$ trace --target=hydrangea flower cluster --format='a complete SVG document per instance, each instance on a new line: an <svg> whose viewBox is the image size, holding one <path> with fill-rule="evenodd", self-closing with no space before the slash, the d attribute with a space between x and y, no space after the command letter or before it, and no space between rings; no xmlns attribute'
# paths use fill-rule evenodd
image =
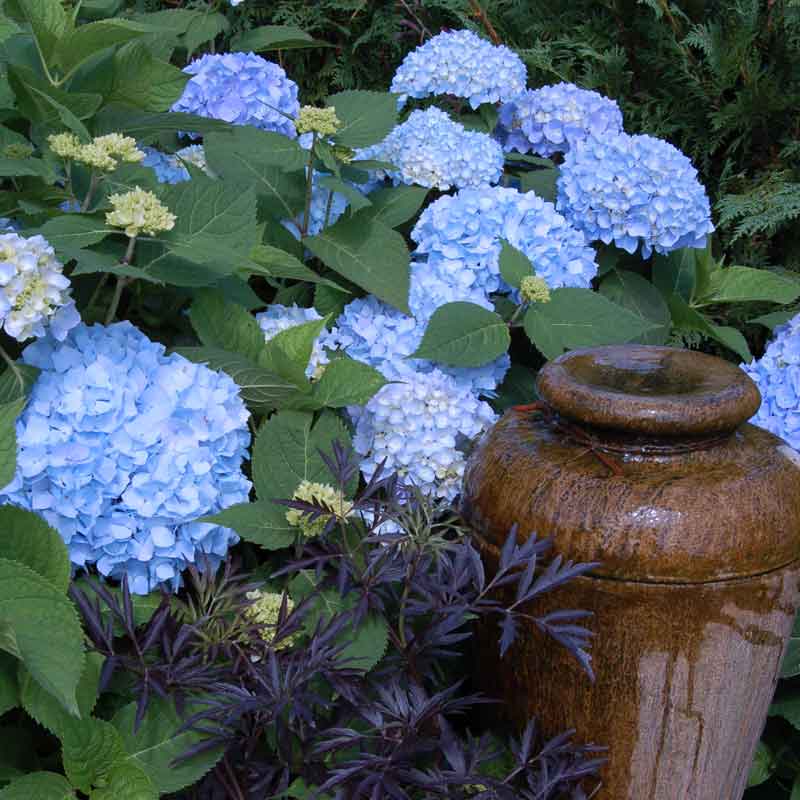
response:
<svg viewBox="0 0 800 800"><path fill-rule="evenodd" d="M187 83L182 95L173 105L171 110L222 120L236 125L250 125L294 138L296 134L294 120L299 111L298 88L280 66L252 53L207 54L189 64L183 71L193 76Z"/></svg>
<svg viewBox="0 0 800 800"><path fill-rule="evenodd" d="M70 282L63 274L63 265L56 259L54 250L40 234L27 238L12 232L0 233L0 323L7 334L19 341L43 336L48 332L58 340L63 340L70 329L81 321L71 296Z"/></svg>
<svg viewBox="0 0 800 800"><path fill-rule="evenodd" d="M400 106L410 97L422 98L434 95L451 95L466 99L474 110L484 103L495 103L512 99L524 90L527 78L527 71L521 59L506 46L495 46L468 30L442 32L408 54L397 70L389 90L400 95Z"/></svg>
<svg viewBox="0 0 800 800"><path fill-rule="evenodd" d="M334 107L319 108L312 106L303 106L300 110L296 122L296 131L300 135L315 133L325 137L334 135L340 128L342 124L337 115Z"/></svg>
<svg viewBox="0 0 800 800"><path fill-rule="evenodd" d="M195 144L180 149L171 155L164 153L152 147L146 147L142 148L145 154L142 164L153 169L157 179L160 183L175 184L190 180L190 175L184 164L190 163L207 174L214 177L208 167L203 146Z"/></svg>
<svg viewBox="0 0 800 800"><path fill-rule="evenodd" d="M757 385L762 395L762 404L750 422L763 428L784 439L795 449L800 449L800 314L785 324L776 328L773 337L761 359L755 360L749 364L743 364L742 368Z"/></svg>
<svg viewBox="0 0 800 800"><path fill-rule="evenodd" d="M134 593L146 593L162 582L178 588L181 572L188 564L218 563L238 537L229 529L196 520L248 499L251 484L241 473L250 438L247 425L248 413L231 378L177 355L166 355L163 345L153 342L127 321L110 325L76 326L61 344L48 337L32 344L23 352L23 361L42 370L17 425L18 457L16 476L1 492L3 500L40 514L61 534L76 568L94 563L102 575L120 579L126 575Z"/></svg>
<svg viewBox="0 0 800 800"><path fill-rule="evenodd" d="M353 447L362 458L361 470L368 479L383 461L388 472L396 472L406 482L418 486L421 490L452 501L459 492L465 464L463 445L491 425L496 417L490 406L475 395L471 390L437 368L423 373L409 366L399 371L398 378L403 382L387 384L371 399L357 421Z"/></svg>
<svg viewBox="0 0 800 800"><path fill-rule="evenodd" d="M264 334L266 342L281 332L298 325L322 319L321 315L313 308L301 308L296 305L286 306L279 304L269 305L266 310L256 315L256 320ZM314 343L310 360L306 370L306 376L311 379L319 377L329 361L323 345L325 336L323 332Z"/></svg>
<svg viewBox="0 0 800 800"><path fill-rule="evenodd" d="M169 210L154 194L137 186L132 190L126 193L109 195L108 200L114 209L106 214L106 220L108 224L117 227L124 228L126 235L132 238L142 233L153 235L159 232L172 230L175 224L176 218Z"/></svg>
<svg viewBox="0 0 800 800"><path fill-rule="evenodd" d="M573 225L583 231L589 240L611 243L633 254L641 244L643 258L648 258L653 250L661 254L685 247L705 247L706 237L715 230L711 221L709 200L688 157L668 142L646 135L629 136L624 133L599 139L592 137L576 142L566 155L558 180L557 207Z"/></svg>
<svg viewBox="0 0 800 800"><path fill-rule="evenodd" d="M501 140L506 151L533 152L544 157L568 151L573 143L593 135L598 137L621 132L623 123L621 112L616 102L593 91L583 89L569 83L560 83L533 90L526 90L501 107L496 134Z"/></svg>
<svg viewBox="0 0 800 800"><path fill-rule="evenodd" d="M294 608L294 604L290 597L277 593L257 589L246 593L246 598L251 601L244 611L245 618L251 623L263 629L260 633L261 637L271 643L280 615L280 611L285 599L287 614L291 614ZM295 633L283 639L276 645L276 649L282 649L292 646L300 637L300 633Z"/></svg>
<svg viewBox="0 0 800 800"><path fill-rule="evenodd" d="M500 180L504 163L502 147L487 134L468 130L439 109L433 107L412 112L406 121L399 125L381 142L371 147L360 150L357 154L357 159L375 159L393 164L398 169L389 171L385 174L395 183L416 184L430 188L447 189L494 184Z"/></svg>
<svg viewBox="0 0 800 800"><path fill-rule="evenodd" d="M133 138L114 133L96 137L89 144L83 144L76 135L68 132L48 136L48 142L52 151L60 157L66 160L74 160L100 170L108 172L115 170L119 160L130 163L136 163L142 161L145 155L137 146L136 142Z"/></svg>
<svg viewBox="0 0 800 800"><path fill-rule="evenodd" d="M485 187L480 189L465 189L452 196L441 197L425 209L411 233L412 238L417 244L417 255L427 255L427 272L458 286L468 293L489 293L510 290L500 276L499 261L502 238L528 256L538 277L543 278L550 288L571 287L588 288L597 272L594 250L588 245L583 234L577 230L549 203L531 192L521 193L514 189L499 187ZM462 299L473 299L467 294Z"/></svg>

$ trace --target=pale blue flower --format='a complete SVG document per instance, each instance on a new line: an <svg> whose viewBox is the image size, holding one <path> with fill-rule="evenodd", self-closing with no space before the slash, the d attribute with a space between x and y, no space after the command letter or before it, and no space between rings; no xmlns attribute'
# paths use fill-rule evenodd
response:
<svg viewBox="0 0 800 800"><path fill-rule="evenodd" d="M293 121L299 111L298 86L287 77L285 71L278 65L252 53L235 52L223 54L207 54L189 64L183 71L193 76L186 85L182 95L170 110L223 120L236 125L250 125L294 138L296 133Z"/></svg>
<svg viewBox="0 0 800 800"><path fill-rule="evenodd" d="M504 45L496 46L467 30L439 33L407 55L397 70L389 91L400 95L400 106L404 104L408 97L422 98L434 95L450 95L467 99L474 110L484 103L495 103L512 99L524 90L527 77L526 67L517 54Z"/></svg>
<svg viewBox="0 0 800 800"><path fill-rule="evenodd" d="M357 159L374 159L392 164L397 168L386 173L395 183L416 184L426 187L447 190L454 187L482 186L497 183L501 178L504 162L502 148L492 137L484 133L468 130L439 109L433 107L412 112L406 121L395 128L381 143L357 152ZM377 178L384 174L377 171Z"/></svg>
<svg viewBox="0 0 800 800"><path fill-rule="evenodd" d="M322 319L321 315L313 308L303 308L296 305L286 306L279 304L272 304L264 311L256 315L256 319L261 329L264 333L265 341L270 341L276 334L298 325ZM305 374L310 378L319 377L329 360L323 348L325 333L324 329L313 344L312 353Z"/></svg>
<svg viewBox="0 0 800 800"><path fill-rule="evenodd" d="M416 258L427 256L428 274L472 295L483 293L487 299L492 292L507 292L510 288L501 277L498 263L503 239L527 255L537 275L545 280L551 289L566 287L589 288L597 272L594 250L588 245L583 234L570 225L554 206L531 192L521 193L514 189L499 187L484 187L477 189L465 189L452 196L443 196L426 208L411 233L412 239L417 243Z"/></svg>
<svg viewBox="0 0 800 800"><path fill-rule="evenodd" d="M452 502L460 490L465 464L465 450L469 442L491 425L496 417L490 406L468 388L438 369L421 372L405 364L396 373L397 383L387 384L370 400L357 419L354 448L361 457L360 468L368 479L382 461L387 472L397 472L404 483L417 485L422 490Z"/></svg>
<svg viewBox="0 0 800 800"><path fill-rule="evenodd" d="M2 490L2 500L41 514L62 536L76 569L94 564L101 575L118 579L127 576L133 592L146 593L162 582L176 590L182 570L190 564L218 563L238 537L230 530L198 519L249 498L250 483L241 472L249 443L248 414L234 382L225 374L191 362L177 354L166 355L164 346L151 341L127 321L110 325L76 326L61 344L48 337L32 344L23 352L23 362L41 369L25 409L17 423L17 469L13 481Z"/></svg>
<svg viewBox="0 0 800 800"><path fill-rule="evenodd" d="M621 112L616 102L593 91L582 89L570 83L561 83L532 90L527 90L501 107L496 134L501 140L506 151L533 152L544 157L568 151L572 143L586 138L590 135L600 136L622 132L623 121Z"/></svg>
<svg viewBox="0 0 800 800"><path fill-rule="evenodd" d="M157 179L160 183L175 184L189 180L190 176L187 170L174 155L167 154L148 146L139 148L145 153L145 158L141 161L142 166L148 167L154 170Z"/></svg>
<svg viewBox="0 0 800 800"><path fill-rule="evenodd" d="M662 254L685 247L704 248L708 234L713 233L708 197L689 158L668 142L646 135L629 136L625 133L577 141L567 153L558 178L557 207L573 225L584 232L588 240L611 243L633 254L641 244L642 257L648 258L653 250Z"/></svg>
<svg viewBox="0 0 800 800"><path fill-rule="evenodd" d="M307 235L313 236L321 232L324 228L334 224L349 207L349 200L342 194L319 184L320 179L328 175L315 170L313 180L311 204L309 210L309 222ZM300 239L306 211L302 211L294 220L284 220L282 224L289 230L295 238Z"/></svg>
<svg viewBox="0 0 800 800"><path fill-rule="evenodd" d="M749 364L743 364L742 368L753 380L761 392L762 404L750 422L763 428L784 439L795 449L800 449L800 314L788 322L776 328L763 356Z"/></svg>

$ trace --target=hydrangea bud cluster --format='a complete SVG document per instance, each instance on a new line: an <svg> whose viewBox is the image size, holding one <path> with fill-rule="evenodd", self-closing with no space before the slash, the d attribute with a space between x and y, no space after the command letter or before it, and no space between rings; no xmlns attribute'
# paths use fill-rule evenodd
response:
<svg viewBox="0 0 800 800"><path fill-rule="evenodd" d="M54 250L41 235L24 237L12 232L0 233L0 323L7 334L18 341L44 336L48 332L58 340L63 340L70 329L80 322L80 317L71 296L70 282L63 274L63 265L56 259Z"/></svg>
<svg viewBox="0 0 800 800"><path fill-rule="evenodd" d="M115 170L119 160L130 163L136 163L143 160L145 154L138 148L135 139L114 133L96 137L88 144L81 143L77 136L71 133L64 132L48 136L48 143L55 154L66 160L73 160L99 170L109 172Z"/></svg>
<svg viewBox="0 0 800 800"><path fill-rule="evenodd" d="M441 197L425 209L411 233L412 238L417 244L416 255L427 255L428 272L472 292L491 293L510 289L501 278L499 266L501 240L506 240L529 258L537 275L551 288L569 287L588 288L597 272L594 250L588 245L583 234L577 230L549 203L531 192L521 193L512 188L485 187L480 189L465 189L452 196Z"/></svg>
<svg viewBox="0 0 800 800"><path fill-rule="evenodd" d="M312 106L303 106L300 110L296 122L296 130L299 135L314 133L324 137L334 135L342 126L334 107L319 108Z"/></svg>
<svg viewBox="0 0 800 800"><path fill-rule="evenodd" d="M1 492L3 500L40 514L62 535L75 568L94 564L102 575L120 579L126 575L134 593L146 593L163 582L175 589L180 585L180 573L188 564L218 563L237 538L231 530L197 519L248 499L251 484L241 473L249 442L248 413L230 377L166 352L127 321L110 325L76 326L60 344L50 337L36 341L23 351L23 362L41 369L27 406L17 422L18 457L15 478Z"/></svg>
<svg viewBox="0 0 800 800"><path fill-rule="evenodd" d="M533 152L544 157L568 151L573 143L594 135L598 137L621 132L623 123L621 112L616 102L593 91L582 89L570 83L561 83L532 90L526 90L500 108L496 133L506 151Z"/></svg>
<svg viewBox="0 0 800 800"><path fill-rule="evenodd" d="M189 64L183 71L192 75L179 99L172 105L172 111L189 113L221 120L238 125L250 125L294 138L296 134L294 120L299 113L298 88L280 66L252 53L207 54Z"/></svg>
<svg viewBox="0 0 800 800"><path fill-rule="evenodd" d="M325 484L303 480L293 494L291 499L317 505L321 505L330 510L329 514L320 514L316 516L299 509L291 508L286 512L286 519L290 526L299 528L305 538L312 538L321 535L332 517L340 521L345 521L352 511L352 503L346 500L342 492L329 484Z"/></svg>
<svg viewBox="0 0 800 800"><path fill-rule="evenodd" d="M494 45L468 30L441 32L408 54L397 70L389 91L399 94L401 106L409 97L422 98L434 95L450 95L466 99L474 110L484 103L495 103L512 99L524 90L527 78L527 71L521 59L508 47Z"/></svg>
<svg viewBox="0 0 800 800"><path fill-rule="evenodd" d="M438 369L422 373L408 366L398 377L403 382L387 384L371 399L357 421L353 447L362 458L360 467L368 479L383 461L387 472L397 472L402 480L436 496L452 501L459 492L465 464L463 445L494 423L495 415L490 406L467 388Z"/></svg>
<svg viewBox="0 0 800 800"><path fill-rule="evenodd" d="M266 310L256 315L256 320L264 334L265 341L269 341L280 332L305 323L317 321L323 319L314 308L301 308L296 305L286 306L279 304L269 305ZM311 379L320 377L329 360L323 347L325 333L321 333L314 343L311 356L306 371L306 376Z"/></svg>
<svg viewBox="0 0 800 800"><path fill-rule="evenodd" d="M551 300L549 287L544 279L536 275L524 276L520 282L519 293L520 297L523 302L548 302Z"/></svg>
<svg viewBox="0 0 800 800"><path fill-rule="evenodd" d="M287 615L291 613L295 607L292 599L282 594L257 589L246 593L246 598L251 601L244 611L244 616L247 621L261 628L261 637L271 643L280 617L280 612L285 599ZM299 634L295 633L283 639L276 645L276 649L281 649L289 647L299 638Z"/></svg>
<svg viewBox="0 0 800 800"><path fill-rule="evenodd" d="M389 170L386 174L394 183L416 184L426 187L444 190L497 183L501 178L504 162L502 147L487 134L468 130L439 109L433 107L412 112L406 121L399 125L381 142L357 153L358 159L375 159L393 164L397 170Z"/></svg>
<svg viewBox="0 0 800 800"><path fill-rule="evenodd" d="M743 364L742 368L757 385L762 397L762 404L750 422L763 428L784 439L795 449L800 449L800 314L785 324L776 328L763 356L749 364Z"/></svg>
<svg viewBox="0 0 800 800"><path fill-rule="evenodd" d="M117 227L124 228L126 235L132 238L142 233L154 235L162 231L170 231L174 226L176 218L169 210L152 192L137 187L127 193L110 195L108 199L114 209L106 214L106 220L108 224Z"/></svg>
<svg viewBox="0 0 800 800"><path fill-rule="evenodd" d="M648 258L653 250L661 254L685 247L703 248L714 228L711 221L709 200L688 157L668 142L646 135L629 136L625 133L576 141L566 155L558 180L557 207L573 225L584 232L588 240L613 244L633 254L641 244L642 257Z"/></svg>

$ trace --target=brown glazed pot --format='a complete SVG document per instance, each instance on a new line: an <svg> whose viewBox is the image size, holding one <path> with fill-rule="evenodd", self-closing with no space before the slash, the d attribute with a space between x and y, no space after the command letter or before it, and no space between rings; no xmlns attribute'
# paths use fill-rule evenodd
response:
<svg viewBox="0 0 800 800"><path fill-rule="evenodd" d="M542 368L536 386L550 414L510 410L482 439L466 467L463 511L476 533L489 571L496 566L500 545L511 527L553 538L555 552L578 562L601 562L597 569L538 601L532 612L539 615L558 608L592 610L594 684L565 650L530 626L522 630L513 648L500 660L495 621L479 629L478 681L485 691L505 701L499 713L519 728L535 715L547 736L575 727L579 741L610 746L598 800L738 800L744 792L750 763L763 726L798 603L800 540L800 455L772 434L746 423L761 402L757 388L741 370L715 357L677 349L631 345L572 351Z"/></svg>

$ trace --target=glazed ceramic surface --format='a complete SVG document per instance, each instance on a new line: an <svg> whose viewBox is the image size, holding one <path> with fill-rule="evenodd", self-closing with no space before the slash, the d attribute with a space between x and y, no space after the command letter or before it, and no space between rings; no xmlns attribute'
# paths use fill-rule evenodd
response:
<svg viewBox="0 0 800 800"><path fill-rule="evenodd" d="M489 570L496 564L498 549L511 526L552 538L555 551L574 561L601 563L589 575L554 593L534 609L579 608L594 612L593 663L597 677L594 685L566 653L531 626L502 661L497 654L495 627L481 629L478 680L488 692L505 700L503 715L517 726L538 715L547 735L575 727L580 740L610 746L599 797L605 800L738 800L744 791L750 762L763 725L798 602L800 539L800 456L777 437L746 423L761 402L756 388L741 370L712 356L670 348L625 346L571 352L544 367L536 382L546 413L510 411L485 435L469 460L464 483L464 514L476 532Z"/></svg>

